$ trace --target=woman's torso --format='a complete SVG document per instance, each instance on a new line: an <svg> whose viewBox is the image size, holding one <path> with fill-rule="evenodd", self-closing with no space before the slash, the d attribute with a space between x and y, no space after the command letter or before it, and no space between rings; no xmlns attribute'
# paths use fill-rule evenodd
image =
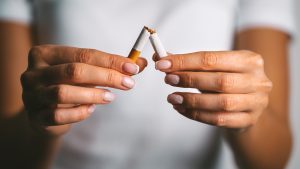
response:
<svg viewBox="0 0 300 169"><path fill-rule="evenodd" d="M151 59L153 51L148 43L142 55L149 60L149 65L146 70L135 78L137 83L136 87L129 92L113 90L117 95L116 101L109 105L99 106L94 114L86 121L73 125L72 129L64 138L63 144L53 168L64 169L74 169L81 168L90 169L99 168L120 169L128 168L132 169L136 168L151 169L155 168L172 169L208 167L214 162L218 148L218 134L215 128L188 119L178 114L166 100L167 95L175 91L182 91L184 89L175 88L164 84L164 74L155 70ZM83 0L33 0L34 8L35 26L40 44L50 43L92 48L125 56L128 54L141 28L145 25L156 28L167 50L172 53L182 53L206 50L230 50L235 27L236 9L238 0L174 0L170 1L154 0ZM192 89L185 89L185 91L198 92Z"/></svg>

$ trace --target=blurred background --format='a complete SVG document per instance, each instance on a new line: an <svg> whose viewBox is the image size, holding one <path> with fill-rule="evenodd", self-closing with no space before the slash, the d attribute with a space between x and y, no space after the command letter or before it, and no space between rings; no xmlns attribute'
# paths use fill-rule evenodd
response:
<svg viewBox="0 0 300 169"><path fill-rule="evenodd" d="M290 115L291 123L294 136L294 145L293 150L287 169L296 169L300 168L300 110L300 54L300 10L296 10L297 7L300 7L300 0L295 0L296 5L295 6L295 16L297 24L297 27L295 31L290 51L291 51L290 60L290 69L291 89L290 94L291 92L290 108L291 106ZM222 152L219 159L218 169L234 169L235 167L231 153L227 145L223 141Z"/></svg>
<svg viewBox="0 0 300 169"><path fill-rule="evenodd" d="M291 82L290 87L291 85L290 106L291 110L290 111L290 118L293 132L294 136L294 145L293 150L287 169L299 169L300 165L300 10L296 9L300 7L300 0L295 0L295 10L294 8L295 13L296 27L295 34L290 50L290 76ZM223 142L222 150L222 154L220 157L220 162L218 168L229 168L233 169L235 166L231 153L227 145Z"/></svg>
<svg viewBox="0 0 300 169"><path fill-rule="evenodd" d="M289 164L288 169L294 169L299 168L300 164L300 112L299 114L300 106L300 101L299 103L300 95L300 43L300 14L300 10L295 10L296 20L297 24L296 37L291 47L291 56L290 60L291 78L292 81L291 86L291 120L293 129L294 137L294 145L292 157ZM296 2L295 8L297 9L300 5L300 1L298 0Z"/></svg>

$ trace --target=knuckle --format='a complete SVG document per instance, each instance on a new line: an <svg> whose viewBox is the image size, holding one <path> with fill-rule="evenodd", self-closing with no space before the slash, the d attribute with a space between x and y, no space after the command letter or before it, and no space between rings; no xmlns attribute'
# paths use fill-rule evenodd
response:
<svg viewBox="0 0 300 169"><path fill-rule="evenodd" d="M261 91L268 93L272 91L273 87L273 85L272 81L270 81L266 76L263 80L257 81L259 82L255 85L255 89Z"/></svg>
<svg viewBox="0 0 300 169"><path fill-rule="evenodd" d="M263 84L263 85L265 88L266 92L271 92L273 87L273 85L272 81L268 80L266 80Z"/></svg>
<svg viewBox="0 0 300 169"><path fill-rule="evenodd" d="M53 122L56 124L62 124L64 119L62 113L60 111L56 110L55 110L53 114Z"/></svg>
<svg viewBox="0 0 300 169"><path fill-rule="evenodd" d="M78 52L76 56L75 55L76 59L75 60L81 63L89 63L91 59L92 53L95 53L96 51L95 49L91 49L81 48L77 50L79 51Z"/></svg>
<svg viewBox="0 0 300 169"><path fill-rule="evenodd" d="M184 73L186 74L182 74L182 78L183 80L182 81L183 85L187 87L192 86L190 87L195 87L195 82L191 75L188 73Z"/></svg>
<svg viewBox="0 0 300 169"><path fill-rule="evenodd" d="M257 66L261 66L260 67L264 65L264 61L263 57L259 54L252 51L246 50L241 51L246 55L249 56L250 59L253 64Z"/></svg>
<svg viewBox="0 0 300 169"><path fill-rule="evenodd" d="M24 72L23 74L22 72L20 79L22 87L25 87L29 85L29 81L28 72Z"/></svg>
<svg viewBox="0 0 300 169"><path fill-rule="evenodd" d="M90 93L90 99L91 97L93 101L98 102L103 98L99 97L100 96L98 92L93 91L91 92Z"/></svg>
<svg viewBox="0 0 300 169"><path fill-rule="evenodd" d="M217 85L220 91L224 92L228 92L229 91L233 88L234 88L236 81L232 76L225 74L221 74L218 80L217 81Z"/></svg>
<svg viewBox="0 0 300 169"><path fill-rule="evenodd" d="M108 60L107 64L109 64L105 66L109 68L114 68L118 67L118 62L119 64L118 60L119 61L118 57L117 57L114 55L108 55L107 54Z"/></svg>
<svg viewBox="0 0 300 169"><path fill-rule="evenodd" d="M266 95L265 94L262 98L261 105L263 109L267 108L269 104L269 97Z"/></svg>
<svg viewBox="0 0 300 169"><path fill-rule="evenodd" d="M35 59L42 56L50 50L52 50L54 46L52 45L39 45L31 47L28 53L29 58Z"/></svg>
<svg viewBox="0 0 300 169"><path fill-rule="evenodd" d="M202 57L201 58L200 63L201 61L201 65L203 66L203 69L210 69L217 64L218 59L217 55L211 52L204 52Z"/></svg>
<svg viewBox="0 0 300 169"><path fill-rule="evenodd" d="M221 127L226 125L226 119L223 114L220 114L216 115L216 116L213 123L214 123L215 126Z"/></svg>
<svg viewBox="0 0 300 169"><path fill-rule="evenodd" d="M84 70L83 69L83 65L78 63L74 63L66 65L65 69L65 73L68 78L73 80L76 81L80 80L80 79L82 75Z"/></svg>
<svg viewBox="0 0 300 169"><path fill-rule="evenodd" d="M256 54L254 58L256 59L254 59L255 61L254 60L255 65L256 65L260 67L264 66L264 61L263 57L259 54Z"/></svg>
<svg viewBox="0 0 300 169"><path fill-rule="evenodd" d="M181 55L177 57L175 62L178 64L178 68L181 69L183 69L184 68L186 64L185 61L184 56L181 56Z"/></svg>
<svg viewBox="0 0 300 169"><path fill-rule="evenodd" d="M57 102L58 103L64 103L66 99L68 96L68 92L67 87L66 87L63 85L59 85L55 87L54 90L55 95L54 93L54 95Z"/></svg>
<svg viewBox="0 0 300 169"><path fill-rule="evenodd" d="M116 79L115 72L112 70L108 70L107 74L106 75L106 84L109 85L114 84L117 78Z"/></svg>
<svg viewBox="0 0 300 169"><path fill-rule="evenodd" d="M223 97L221 97L220 100L221 109L224 111L233 111L235 107L234 101L233 98L225 96Z"/></svg>
<svg viewBox="0 0 300 169"><path fill-rule="evenodd" d="M35 46L31 48L28 53L28 59L29 67L33 67L33 66L37 61L43 54L45 50L43 46Z"/></svg>
<svg viewBox="0 0 300 169"><path fill-rule="evenodd" d="M81 108L80 109L78 113L78 117L77 115L78 119L76 120L80 121L85 120L87 117L87 108L83 107Z"/></svg>
<svg viewBox="0 0 300 169"><path fill-rule="evenodd" d="M272 91L273 87L273 83L270 81L268 81L266 85L267 87L267 91L270 92Z"/></svg>
<svg viewBox="0 0 300 169"><path fill-rule="evenodd" d="M187 103L185 103L189 105L189 107L193 107L194 109L194 107L198 107L197 103L198 105L198 101L195 96L191 96L187 97Z"/></svg>
<svg viewBox="0 0 300 169"><path fill-rule="evenodd" d="M31 57L39 56L43 53L44 49L43 46L33 46L29 51L29 55L28 53L29 57Z"/></svg>

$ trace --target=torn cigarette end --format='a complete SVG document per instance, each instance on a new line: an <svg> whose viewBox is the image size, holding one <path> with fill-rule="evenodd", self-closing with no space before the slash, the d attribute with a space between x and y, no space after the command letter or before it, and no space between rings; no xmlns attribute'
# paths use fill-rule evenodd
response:
<svg viewBox="0 0 300 169"><path fill-rule="evenodd" d="M150 28L146 26L144 26L145 29L151 34L153 34L157 32L155 30Z"/></svg>
<svg viewBox="0 0 300 169"><path fill-rule="evenodd" d="M158 34L156 32L150 35L150 40L151 44L153 47L155 51L159 58L164 57L166 57L168 55L159 37L158 38Z"/></svg>
<svg viewBox="0 0 300 169"><path fill-rule="evenodd" d="M145 26L142 30L137 39L134 45L129 54L128 58L129 58L135 62L138 58L140 56L141 52L148 41L151 33L150 34L149 28Z"/></svg>
<svg viewBox="0 0 300 169"><path fill-rule="evenodd" d="M168 55L164 47L163 46L161 41L157 33L154 29L150 29L149 27L144 26L134 45L129 54L128 58L129 58L135 62L138 58L140 56L141 52L149 39L150 37L150 41L158 57L164 57Z"/></svg>

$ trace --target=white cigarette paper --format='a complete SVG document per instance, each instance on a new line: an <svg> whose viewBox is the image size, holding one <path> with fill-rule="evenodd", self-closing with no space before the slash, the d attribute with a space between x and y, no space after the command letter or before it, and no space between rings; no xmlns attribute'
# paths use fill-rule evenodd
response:
<svg viewBox="0 0 300 169"><path fill-rule="evenodd" d="M150 36L150 32L146 29L148 28L144 27L141 32L133 47L133 49L134 49L141 52L148 41L148 40Z"/></svg>
<svg viewBox="0 0 300 169"><path fill-rule="evenodd" d="M161 41L160 38L159 38L157 33L156 32L150 35L150 41L156 53L159 57L164 57L168 55L164 47L163 46Z"/></svg>
<svg viewBox="0 0 300 169"><path fill-rule="evenodd" d="M148 41L150 36L150 32L149 32L147 27L144 27L138 37L134 45L129 54L128 58L129 58L135 62L136 62L136 61L140 55L144 47Z"/></svg>

